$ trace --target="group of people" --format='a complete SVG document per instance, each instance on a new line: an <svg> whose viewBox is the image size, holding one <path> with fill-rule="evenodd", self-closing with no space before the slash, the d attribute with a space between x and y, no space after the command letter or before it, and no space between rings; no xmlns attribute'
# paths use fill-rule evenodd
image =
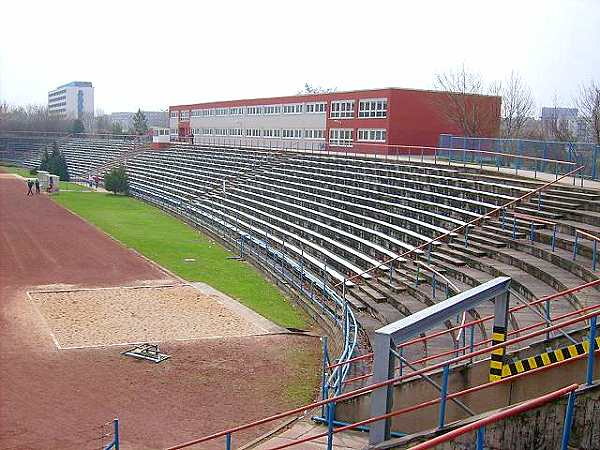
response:
<svg viewBox="0 0 600 450"><path fill-rule="evenodd" d="M40 194L40 184L39 179L36 178L35 180L29 179L28 178L27 183L28 189L27 196L32 196L34 195L33 190L34 185L35 187L35 192L36 194ZM53 188L53 180L51 177L49 180L47 191L51 192Z"/></svg>

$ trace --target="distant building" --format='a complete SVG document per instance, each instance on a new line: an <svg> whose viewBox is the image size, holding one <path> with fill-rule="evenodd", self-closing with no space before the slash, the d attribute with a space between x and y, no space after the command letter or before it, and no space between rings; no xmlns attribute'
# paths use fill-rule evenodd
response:
<svg viewBox="0 0 600 450"><path fill-rule="evenodd" d="M94 112L94 89L91 82L74 81L58 87L48 93L48 111L50 116L55 117L72 120L77 119L83 119L85 115L90 114L93 118Z"/></svg>
<svg viewBox="0 0 600 450"><path fill-rule="evenodd" d="M585 119L578 115L578 108L552 107L542 107L541 117L540 118L543 130L551 138L557 138L554 136L556 127L568 130L574 141L585 142L592 140L591 132Z"/></svg>
<svg viewBox="0 0 600 450"><path fill-rule="evenodd" d="M145 115L148 127L169 127L168 115L168 111L142 111ZM136 112L117 112L110 114L111 123L119 123L124 130L131 129L133 126L133 117Z"/></svg>

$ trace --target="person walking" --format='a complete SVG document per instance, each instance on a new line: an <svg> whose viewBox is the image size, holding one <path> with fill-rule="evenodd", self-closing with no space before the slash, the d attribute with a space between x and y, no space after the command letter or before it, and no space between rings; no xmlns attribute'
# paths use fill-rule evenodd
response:
<svg viewBox="0 0 600 450"><path fill-rule="evenodd" d="M33 197L32 187L33 189L34 183L31 179L28 179L27 182L28 189L27 196L32 195Z"/></svg>
<svg viewBox="0 0 600 450"><path fill-rule="evenodd" d="M39 179L36 178L35 180L35 184L36 194L40 194L40 184Z"/></svg>

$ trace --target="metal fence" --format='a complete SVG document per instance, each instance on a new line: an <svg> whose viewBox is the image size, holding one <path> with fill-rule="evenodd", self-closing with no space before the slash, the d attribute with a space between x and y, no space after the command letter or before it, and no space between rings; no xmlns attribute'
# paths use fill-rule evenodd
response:
<svg viewBox="0 0 600 450"><path fill-rule="evenodd" d="M533 162L519 157L527 157L540 158L544 160L552 160L567 161L585 166L584 176L596 181L600 173L600 145L592 143L574 142L545 141L522 139L509 139L456 136L447 134L441 134L439 140L439 147L454 149L466 149L502 153L515 156L514 164L518 164L520 169L533 170L552 173L554 168L550 164Z"/></svg>

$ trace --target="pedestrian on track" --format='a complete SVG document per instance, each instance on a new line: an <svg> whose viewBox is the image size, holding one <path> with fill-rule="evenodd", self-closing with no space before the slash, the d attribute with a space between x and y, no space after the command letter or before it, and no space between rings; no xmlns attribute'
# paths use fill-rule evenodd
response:
<svg viewBox="0 0 600 450"><path fill-rule="evenodd" d="M39 179L36 178L35 180L35 184L36 194L40 194L40 184Z"/></svg>
<svg viewBox="0 0 600 450"><path fill-rule="evenodd" d="M28 179L27 182L28 189L27 196L29 196L29 195L33 196L33 192L32 189L34 185L34 182L30 179Z"/></svg>

